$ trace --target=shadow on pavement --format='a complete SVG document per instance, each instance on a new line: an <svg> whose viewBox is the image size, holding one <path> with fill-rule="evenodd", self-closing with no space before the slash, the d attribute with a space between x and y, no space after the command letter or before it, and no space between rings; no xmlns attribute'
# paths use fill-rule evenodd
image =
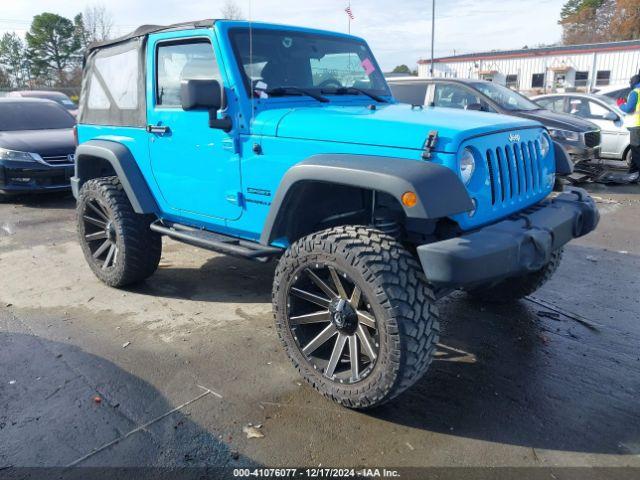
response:
<svg viewBox="0 0 640 480"><path fill-rule="evenodd" d="M185 300L192 300L216 303L232 302L241 303L271 303L271 288L277 262L272 262L265 264L227 256L218 256L210 258L203 266L196 268L184 268L178 265L161 266L154 275L141 284L130 288L131 292L147 295Z"/></svg>
<svg viewBox="0 0 640 480"><path fill-rule="evenodd" d="M185 392L185 403L192 402L179 410L166 414L176 407L151 385L105 359L88 353L72 345L45 340L39 337L17 333L0 333L0 362L3 366L0 387L0 467L4 475L20 467L61 467L77 462L78 467L150 466L178 468L212 466L218 467L255 466L254 462L231 451L215 434L204 429L190 419L189 408L197 403L222 401L194 386L194 392ZM129 433L144 424L144 429ZM104 448L116 439L121 441Z"/></svg>
<svg viewBox="0 0 640 480"><path fill-rule="evenodd" d="M640 415L637 408L637 388L640 382L638 357L608 348L602 332L593 332L579 325L561 320L542 320L536 313L540 308L525 301L506 306L482 306L468 300L461 294L441 304L441 314L448 319L440 342L471 353L478 359L473 363L459 363L455 361L434 361L430 370L414 387L394 401L371 413L377 418L421 429L493 442L544 449L611 454L634 453L640 436Z"/></svg>
<svg viewBox="0 0 640 480"><path fill-rule="evenodd" d="M30 194L22 194L3 198L0 205L14 205L27 208L44 209L57 209L64 208L75 209L76 205L75 200L70 191L68 192L57 192Z"/></svg>
<svg viewBox="0 0 640 480"><path fill-rule="evenodd" d="M543 449L609 454L639 453L640 421L637 405L637 396L640 383L640 356L637 349L640 338L640 324L613 316L627 316L633 307L624 299L634 295L631 277L636 274L628 265L635 257L573 245L567 252L560 270L549 284L536 294L549 297L567 310L578 309L585 315L590 311L603 328L594 330L554 312L556 318L538 314L545 308L524 300L510 305L494 306L473 302L459 292L439 302L442 321L442 344L470 354L457 359L455 354L436 360L424 378L393 402L368 413L375 418L420 429L486 441ZM213 302L269 302L274 263L265 265L227 257L214 257L199 269L164 268L135 291L139 293ZM627 290L611 291L612 286L601 283L608 272L610 278L620 278ZM616 314L611 303L624 302L628 309ZM161 288L172 284L176 289L168 293Z"/></svg>

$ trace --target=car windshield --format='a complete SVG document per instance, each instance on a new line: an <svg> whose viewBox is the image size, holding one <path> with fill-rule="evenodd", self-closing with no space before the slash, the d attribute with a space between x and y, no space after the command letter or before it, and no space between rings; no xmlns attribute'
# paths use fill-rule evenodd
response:
<svg viewBox="0 0 640 480"><path fill-rule="evenodd" d="M353 38L293 31L288 30L252 29L251 39L249 29L240 28L231 31L232 43L236 57L246 78L247 88L250 81L253 95L267 98L270 94L285 95L305 95L304 91L329 94L357 94L390 95L383 75L367 45L363 42Z"/></svg>
<svg viewBox="0 0 640 480"><path fill-rule="evenodd" d="M501 107L507 110L514 111L523 111L540 110L541 107L522 95L508 88L489 82L485 83L478 82L476 83L472 83L471 86L490 98Z"/></svg>
<svg viewBox="0 0 640 480"><path fill-rule="evenodd" d="M0 102L0 131L44 130L45 129L61 129L72 128L75 123L73 117L58 105L54 103L34 101L30 102L29 101L15 102Z"/></svg>

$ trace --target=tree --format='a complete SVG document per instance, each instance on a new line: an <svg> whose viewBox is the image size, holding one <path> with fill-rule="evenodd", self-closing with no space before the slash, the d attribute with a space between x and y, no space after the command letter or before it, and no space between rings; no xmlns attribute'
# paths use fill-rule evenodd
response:
<svg viewBox="0 0 640 480"><path fill-rule="evenodd" d="M46 12L34 17L30 30L25 36L28 47L27 54L36 75L51 80L51 76L55 75L59 84L64 85L66 81L66 73L73 65L77 64L80 41L77 35L77 26L70 20L56 14Z"/></svg>
<svg viewBox="0 0 640 480"><path fill-rule="evenodd" d="M574 44L596 42L606 42L628 40L640 38L640 0L568 0L562 8L559 22L563 28L563 43L568 44Z"/></svg>
<svg viewBox="0 0 640 480"><path fill-rule="evenodd" d="M94 5L86 8L82 14L79 14L84 31L85 40L87 44L93 42L107 40L112 37L113 23L113 18L110 12L102 5Z"/></svg>
<svg viewBox="0 0 640 480"><path fill-rule="evenodd" d="M75 16L73 21L75 30L75 35L80 49L85 50L90 43L92 42L90 34L86 27L83 14L80 13Z"/></svg>
<svg viewBox="0 0 640 480"><path fill-rule="evenodd" d="M560 12L560 24L563 30L563 42L570 45L579 43L602 42L614 42L624 40L632 40L640 38L640 0L568 0Z"/></svg>
<svg viewBox="0 0 640 480"><path fill-rule="evenodd" d="M4 89L8 89L13 87L11 79L7 72L4 70L0 69L0 88Z"/></svg>
<svg viewBox="0 0 640 480"><path fill-rule="evenodd" d="M243 14L241 9L235 1L236 0L226 0L221 10L221 15L223 19L234 20L238 20L242 18Z"/></svg>
<svg viewBox="0 0 640 480"><path fill-rule="evenodd" d="M411 75L412 73L411 69L406 65L404 64L397 66L393 69L392 73L401 73Z"/></svg>
<svg viewBox="0 0 640 480"><path fill-rule="evenodd" d="M563 6L560 16L561 18L559 22L563 27L563 40L565 44L576 44L602 41L602 35L608 26L603 24L603 17L600 13L600 10L607 1L605 0L568 0Z"/></svg>
<svg viewBox="0 0 640 480"><path fill-rule="evenodd" d="M617 0L617 7L611 23L611 29L615 34L617 40L629 40L640 39L640 0Z"/></svg>
<svg viewBox="0 0 640 480"><path fill-rule="evenodd" d="M26 46L20 37L14 32L10 33L5 33L0 39L0 66L6 74L11 87L22 87L29 83L29 64L26 53Z"/></svg>

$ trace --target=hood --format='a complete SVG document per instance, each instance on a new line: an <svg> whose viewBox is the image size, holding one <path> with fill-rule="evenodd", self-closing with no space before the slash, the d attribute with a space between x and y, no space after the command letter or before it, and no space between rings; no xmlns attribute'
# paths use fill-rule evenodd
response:
<svg viewBox="0 0 640 480"><path fill-rule="evenodd" d="M75 142L72 129L55 129L51 130L0 131L0 147L7 149L26 152L36 153L43 157L60 156L71 154L75 152Z"/></svg>
<svg viewBox="0 0 640 480"><path fill-rule="evenodd" d="M513 115L524 118L538 121L548 128L556 128L579 132L583 133L589 131L597 130L600 128L593 123L571 114L559 113L544 109L529 111L522 111L514 112Z"/></svg>
<svg viewBox="0 0 640 480"><path fill-rule="evenodd" d="M289 109L266 110L257 114L254 121L254 131L258 134L299 139L363 144L370 145L421 150L431 130L438 130L438 140L435 151L450 153L456 152L460 143L472 136L491 133L498 131L540 127L538 123L516 117L472 111L463 111L445 108L427 107L421 109L402 104L379 105L374 111L367 106L312 106Z"/></svg>

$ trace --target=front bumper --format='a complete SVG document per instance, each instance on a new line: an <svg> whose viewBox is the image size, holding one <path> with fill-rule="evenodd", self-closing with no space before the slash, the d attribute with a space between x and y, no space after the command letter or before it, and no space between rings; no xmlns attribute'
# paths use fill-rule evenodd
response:
<svg viewBox="0 0 640 480"><path fill-rule="evenodd" d="M14 194L44 192L55 191L66 191L70 189L70 179L74 173L74 165L54 166L46 166L38 164L30 165L23 165L17 166L15 162L10 165L0 165L0 194L10 195Z"/></svg>
<svg viewBox="0 0 640 480"><path fill-rule="evenodd" d="M459 237L419 246L417 252L428 281L437 287L456 288L466 288L487 284L539 270L550 260L550 255L573 239L587 234L595 229L599 220L599 214L594 201L583 189L569 188L555 198L545 200L505 220Z"/></svg>
<svg viewBox="0 0 640 480"><path fill-rule="evenodd" d="M563 144L569 155L571 159L574 164L587 160L594 160L600 158L600 146L594 147L579 146L573 145Z"/></svg>

